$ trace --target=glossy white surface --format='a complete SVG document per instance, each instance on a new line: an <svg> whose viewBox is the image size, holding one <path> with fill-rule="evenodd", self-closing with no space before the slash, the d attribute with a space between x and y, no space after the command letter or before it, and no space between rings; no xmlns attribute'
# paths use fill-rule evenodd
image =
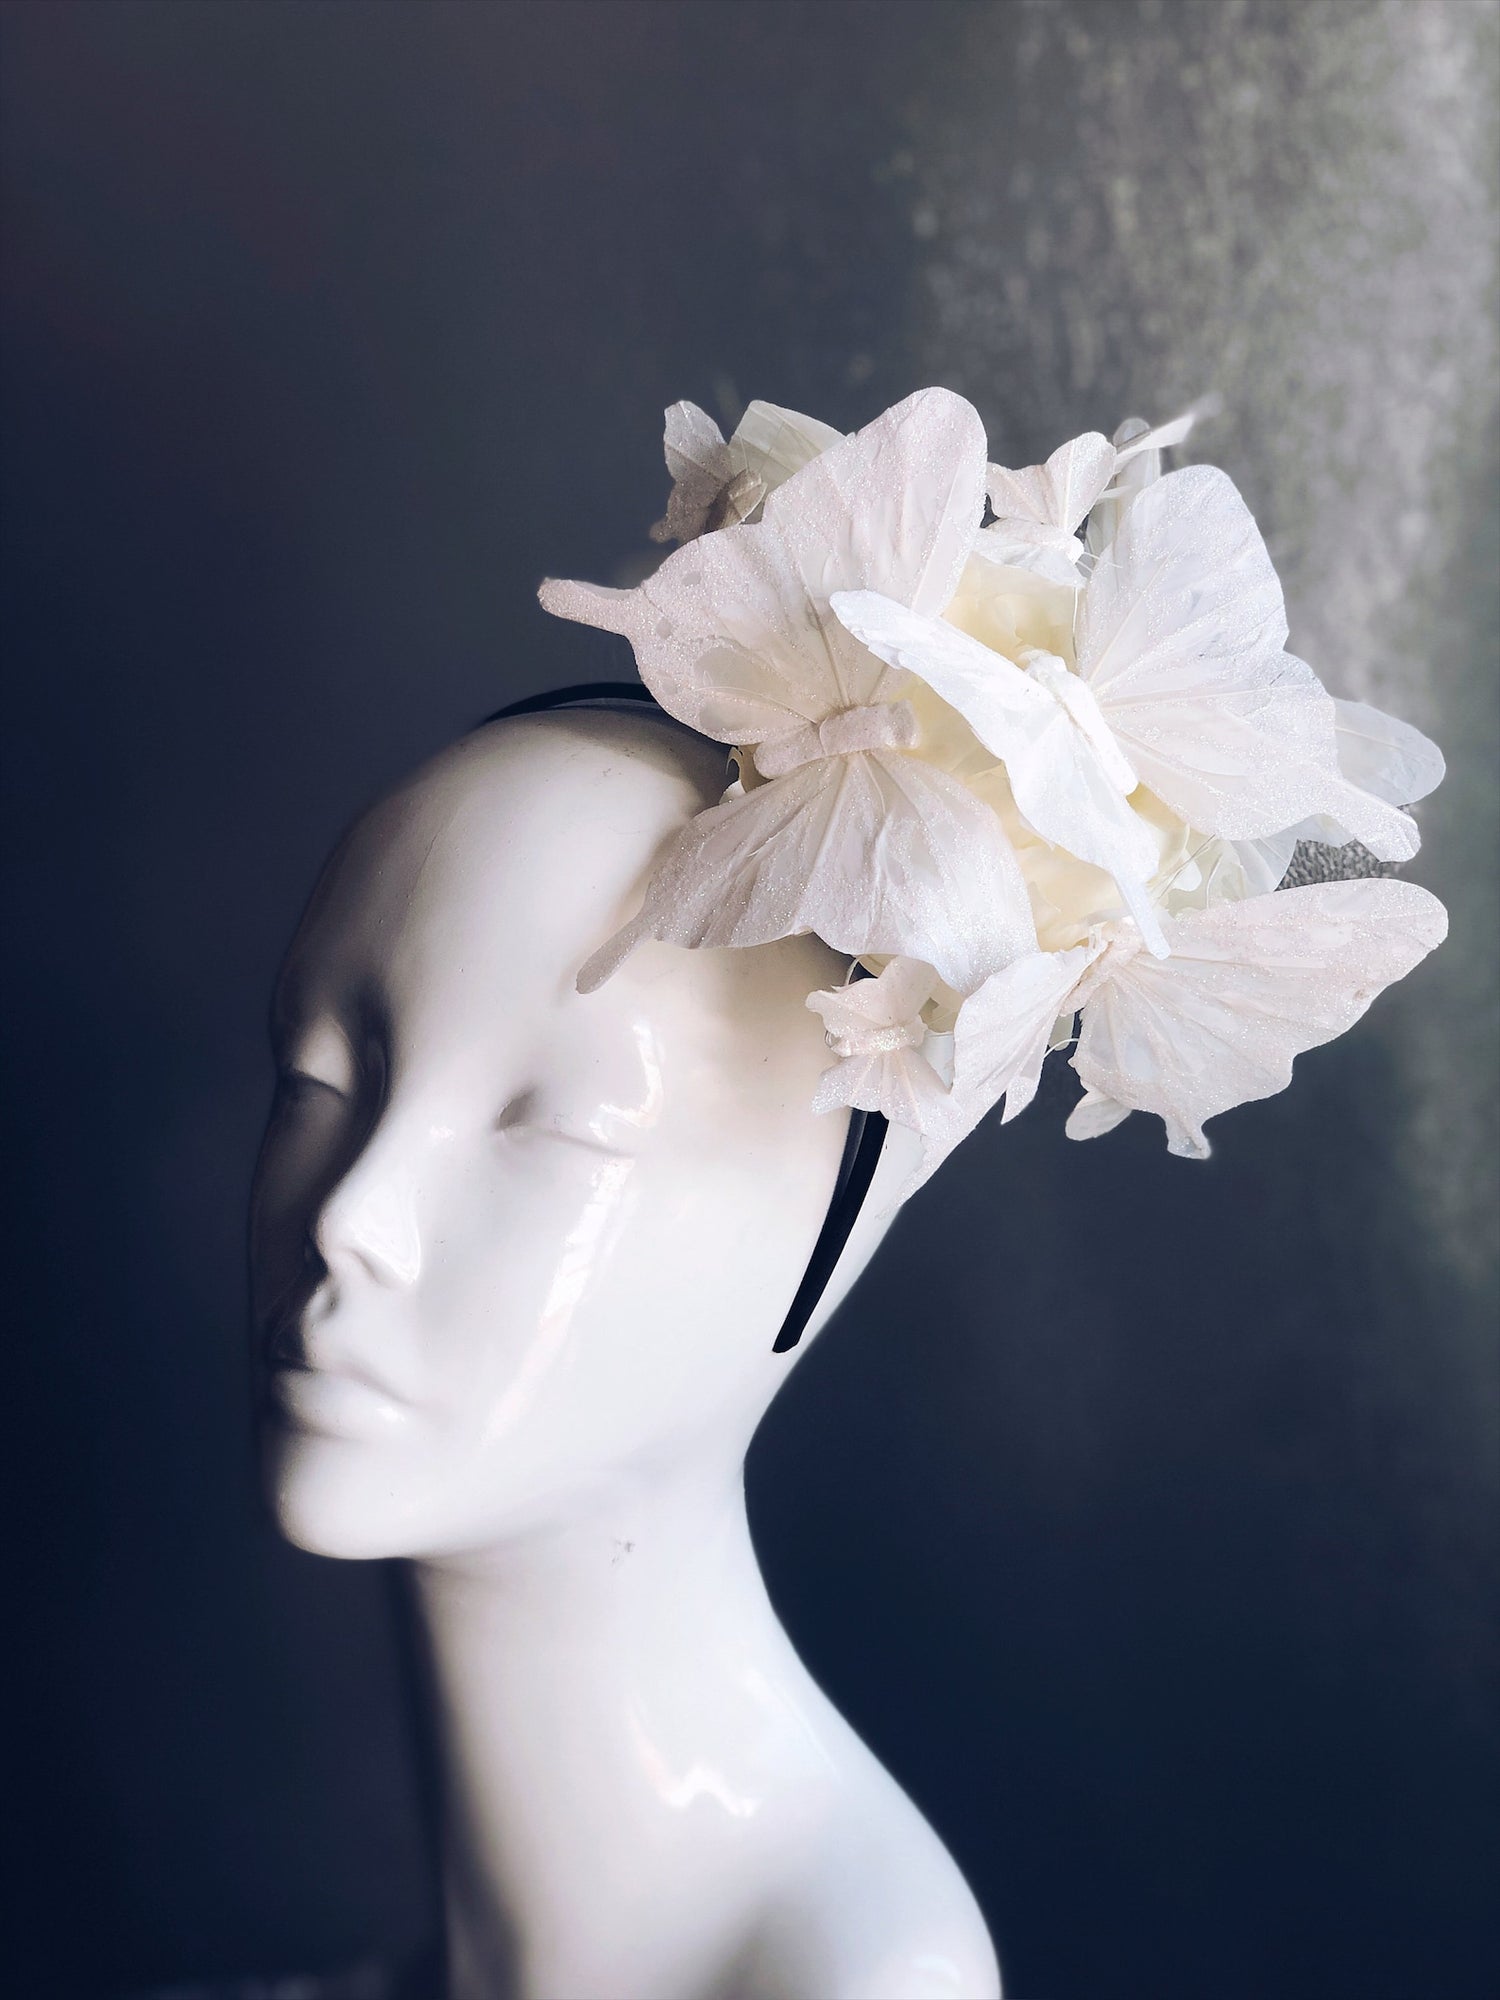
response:
<svg viewBox="0 0 1500 2000"><path fill-rule="evenodd" d="M660 842L722 786L718 755L649 717L586 713L493 724L437 759L361 823L332 860L290 952L274 1014L283 1080L257 1179L253 1239L256 1314L268 1370L266 1476L285 1533L329 1556L410 1558L431 1647L447 1770L446 1892L453 1994L543 2000L862 2000L995 1994L994 1958L972 1897L936 1837L807 1676L768 1604L745 1524L740 1468L751 1433L798 1356L770 1351L830 1201L844 1125L807 1109L828 1053L804 996L841 978L843 966L814 939L719 953L645 945L608 986L583 999L574 971L632 910ZM875 1199L836 1277L825 1314L884 1233Z"/></svg>

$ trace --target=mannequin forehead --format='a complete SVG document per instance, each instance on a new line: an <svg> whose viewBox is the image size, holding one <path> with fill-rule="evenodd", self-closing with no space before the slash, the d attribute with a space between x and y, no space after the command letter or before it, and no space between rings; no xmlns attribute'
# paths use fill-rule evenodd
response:
<svg viewBox="0 0 1500 2000"><path fill-rule="evenodd" d="M321 1013L378 1012L398 1027L407 1057L488 1042L529 1024L602 1049L641 1050L666 1024L679 1049L690 1039L698 1061L752 1060L763 1076L780 1043L794 1043L803 1070L808 1037L821 1040L804 1004L807 992L841 979L843 962L813 938L739 951L688 952L647 943L600 993L579 997L573 985L579 965L636 909L648 873L665 840L723 790L723 753L650 718L588 712L518 719L488 726L441 755L359 822L327 867L289 955L276 1009L284 1030Z"/></svg>
<svg viewBox="0 0 1500 2000"><path fill-rule="evenodd" d="M716 760L697 743L628 717L586 714L494 723L439 755L360 820L329 863L293 949L288 970L294 985L328 961L373 954L391 979L418 965L427 979L445 968L457 982L502 963L514 978L558 973L569 956L577 966L607 933L616 911L668 835L714 797L709 769Z"/></svg>

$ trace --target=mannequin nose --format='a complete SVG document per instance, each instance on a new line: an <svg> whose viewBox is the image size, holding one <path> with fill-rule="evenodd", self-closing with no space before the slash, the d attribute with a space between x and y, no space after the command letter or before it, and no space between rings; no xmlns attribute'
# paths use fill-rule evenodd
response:
<svg viewBox="0 0 1500 2000"><path fill-rule="evenodd" d="M368 1157L358 1160L325 1201L310 1235L318 1254L331 1271L351 1261L363 1266L377 1282L387 1285L411 1285L421 1274L422 1248L414 1180L397 1162Z"/></svg>

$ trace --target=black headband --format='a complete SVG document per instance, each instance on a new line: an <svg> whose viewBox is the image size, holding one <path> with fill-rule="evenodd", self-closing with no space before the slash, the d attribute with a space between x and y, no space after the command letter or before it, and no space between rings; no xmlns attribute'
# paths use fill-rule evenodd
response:
<svg viewBox="0 0 1500 2000"><path fill-rule="evenodd" d="M848 1242L879 1163L888 1126L883 1114L853 1109L850 1116L844 1151L831 1202L805 1271L772 1348L774 1353L795 1349L819 1303ZM600 682L579 685L528 697L487 716L480 725L521 716L572 708L647 708L668 719L649 691L641 684ZM864 976L857 966L854 977Z"/></svg>

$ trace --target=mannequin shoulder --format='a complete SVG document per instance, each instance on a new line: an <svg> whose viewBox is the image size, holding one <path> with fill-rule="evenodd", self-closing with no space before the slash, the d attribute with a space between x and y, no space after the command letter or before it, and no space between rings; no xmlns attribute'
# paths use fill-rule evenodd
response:
<svg viewBox="0 0 1500 2000"><path fill-rule="evenodd" d="M816 1859L798 1881L787 1885L785 1898L763 1935L765 1971L774 1973L774 1992L801 2000L999 2000L1001 1987L995 1952L977 1902L957 1866L932 1829L883 1771L877 1783L850 1796L830 1823Z"/></svg>

